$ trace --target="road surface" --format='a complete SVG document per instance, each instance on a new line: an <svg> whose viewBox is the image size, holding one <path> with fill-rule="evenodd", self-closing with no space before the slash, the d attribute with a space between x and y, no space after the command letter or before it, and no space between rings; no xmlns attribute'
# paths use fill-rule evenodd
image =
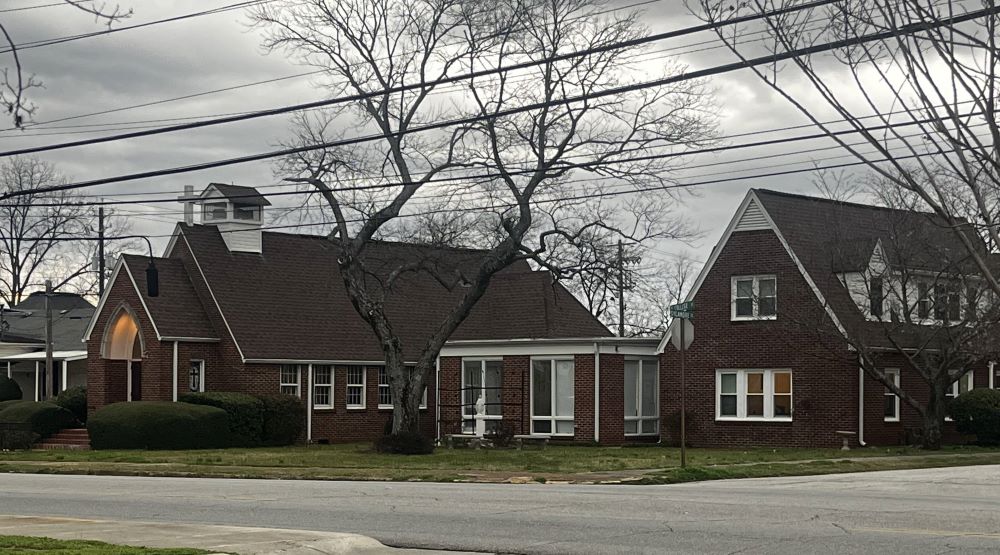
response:
<svg viewBox="0 0 1000 555"><path fill-rule="evenodd" d="M719 481L669 486L523 485L289 481L0 474L0 514L77 516L87 518L271 527L356 533L371 536L388 545L510 553L891 553L1000 553L1000 465L958 468L837 475L833 476Z"/></svg>

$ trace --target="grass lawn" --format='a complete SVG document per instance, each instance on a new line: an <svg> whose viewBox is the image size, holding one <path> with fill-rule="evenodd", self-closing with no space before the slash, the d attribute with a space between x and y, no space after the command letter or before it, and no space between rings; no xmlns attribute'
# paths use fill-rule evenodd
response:
<svg viewBox="0 0 1000 555"><path fill-rule="evenodd" d="M427 456L398 456L377 454L367 443L325 446L189 451L26 451L0 453L0 471L56 473L240 477L306 479L355 479L453 481L459 480L504 481L516 477L539 481L558 480L597 481L638 480L646 484L737 477L815 474L869 470L979 464L1000 464L1000 449L954 446L934 453L908 447L854 449L848 452L831 449L688 449L689 469L679 469L679 449L654 445L631 447L551 446L546 449L505 450L439 449Z"/></svg>
<svg viewBox="0 0 1000 555"><path fill-rule="evenodd" d="M95 541L75 540L58 540L49 538L0 535L0 553L15 555L202 555L210 552L194 549L170 549L135 547L115 545Z"/></svg>

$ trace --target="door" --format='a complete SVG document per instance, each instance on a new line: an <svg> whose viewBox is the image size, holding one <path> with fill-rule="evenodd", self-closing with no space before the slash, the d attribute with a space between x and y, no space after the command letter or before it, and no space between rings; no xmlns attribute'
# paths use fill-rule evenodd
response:
<svg viewBox="0 0 1000 555"><path fill-rule="evenodd" d="M141 361L130 361L129 371L130 373L130 401L141 401L141 378L142 374L141 369L142 364Z"/></svg>

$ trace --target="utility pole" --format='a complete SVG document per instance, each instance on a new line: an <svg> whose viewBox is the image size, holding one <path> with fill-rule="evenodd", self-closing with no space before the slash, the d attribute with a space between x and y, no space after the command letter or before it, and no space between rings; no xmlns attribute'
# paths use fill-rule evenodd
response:
<svg viewBox="0 0 1000 555"><path fill-rule="evenodd" d="M99 297L103 296L105 285L105 277L106 273L105 260L105 235L104 206L98 207L98 270L99 276L98 283Z"/></svg>
<svg viewBox="0 0 1000 555"><path fill-rule="evenodd" d="M618 337L625 337L625 302L624 298L625 286L625 273L624 254L623 241L619 238L618 245L618 255L617 259L618 273Z"/></svg>
<svg viewBox="0 0 1000 555"><path fill-rule="evenodd" d="M45 357L45 377L44 400L51 400L54 396L54 379L53 348L53 323L51 302L52 290L52 285L51 280L45 280L45 346L46 350Z"/></svg>

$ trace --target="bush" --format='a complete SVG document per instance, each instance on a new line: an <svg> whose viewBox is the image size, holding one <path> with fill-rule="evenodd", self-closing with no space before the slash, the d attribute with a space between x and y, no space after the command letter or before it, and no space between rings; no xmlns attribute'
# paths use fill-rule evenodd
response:
<svg viewBox="0 0 1000 555"><path fill-rule="evenodd" d="M87 424L93 449L202 449L227 447L230 443L229 438L228 416L225 410L216 407L184 403L139 401L118 403L105 406L94 413Z"/></svg>
<svg viewBox="0 0 1000 555"><path fill-rule="evenodd" d="M499 422L485 433L485 438L490 441L493 446L499 448L506 448L512 445L515 433L514 428L511 424L507 424Z"/></svg>
<svg viewBox="0 0 1000 555"><path fill-rule="evenodd" d="M71 412L55 404L46 402L21 401L5 405L0 412L0 423L28 423L33 434L37 434L39 439L43 439L63 429L76 425L76 419Z"/></svg>
<svg viewBox="0 0 1000 555"><path fill-rule="evenodd" d="M60 392L55 401L56 404L68 410L73 413L77 420L82 423L86 423L87 419L87 403L86 388L82 386L76 386Z"/></svg>
<svg viewBox="0 0 1000 555"><path fill-rule="evenodd" d="M384 436L375 442L375 450L380 453L409 455L430 454L434 451L433 441L418 433L408 432L401 432L401 433Z"/></svg>
<svg viewBox="0 0 1000 555"><path fill-rule="evenodd" d="M225 410L228 416L228 422L230 434L230 446L251 447L260 445L263 441L264 415L264 404L261 399L247 394L232 392L207 392L187 394L181 397L180 401L193 404L212 406Z"/></svg>
<svg viewBox="0 0 1000 555"><path fill-rule="evenodd" d="M949 405L949 411L951 418L955 421L958 431L964 434L974 434L977 438L977 443L984 445L1000 445L1000 390L982 389L974 389L952 400Z"/></svg>
<svg viewBox="0 0 1000 555"><path fill-rule="evenodd" d="M262 444L269 446L280 446L296 444L302 438L305 426L306 412L305 406L300 399L287 395L265 395L259 398L263 404L263 425Z"/></svg>
<svg viewBox="0 0 1000 555"><path fill-rule="evenodd" d="M5 429L0 426L0 451L23 450L30 449L38 438L36 434L28 430L10 429Z"/></svg>
<svg viewBox="0 0 1000 555"><path fill-rule="evenodd" d="M22 398L22 393L21 389L15 380L12 379L5 376L0 376L0 401L21 400Z"/></svg>

